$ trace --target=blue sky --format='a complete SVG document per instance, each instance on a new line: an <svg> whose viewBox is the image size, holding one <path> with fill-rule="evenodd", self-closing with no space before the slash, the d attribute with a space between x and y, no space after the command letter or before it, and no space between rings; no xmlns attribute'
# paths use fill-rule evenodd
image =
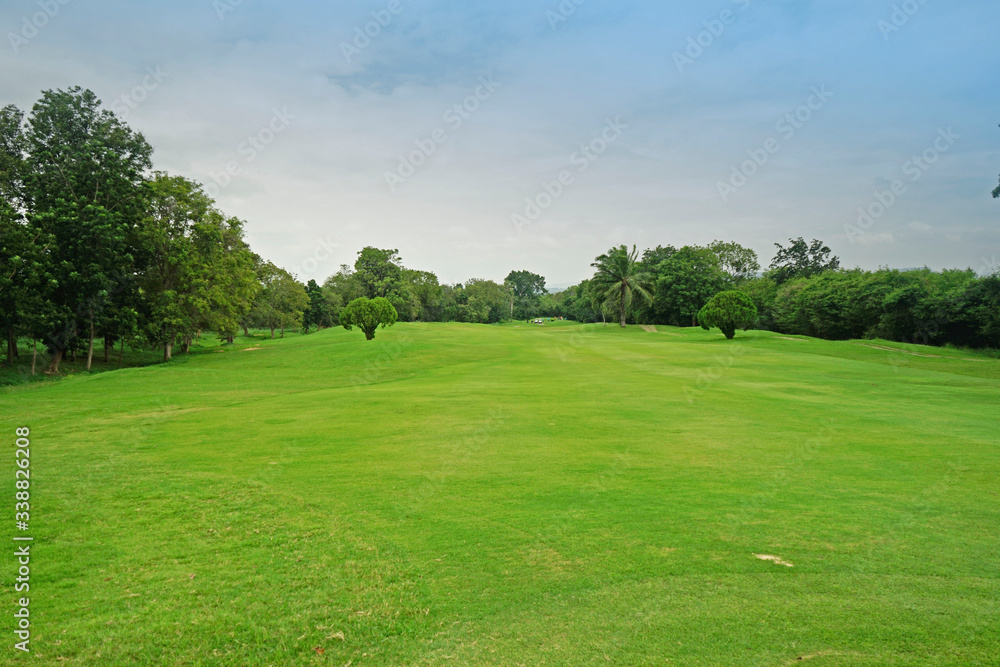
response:
<svg viewBox="0 0 1000 667"><path fill-rule="evenodd" d="M735 240L756 249L766 266L776 243L798 236L823 239L848 266L955 267L990 270L1000 257L1000 202L989 197L1000 173L999 13L987 1L824 1L602 2L591 0L504 2L405 0L344 3L187 0L159 4L79 0L7 1L0 8L0 101L29 108L43 89L88 86L154 144L156 167L207 183L224 210L248 220L248 238L256 251L307 278L324 279L365 245L398 248L408 267L433 270L448 283L475 277L502 279L511 269L530 269L563 286L587 277L593 257L620 242L644 247Z"/></svg>

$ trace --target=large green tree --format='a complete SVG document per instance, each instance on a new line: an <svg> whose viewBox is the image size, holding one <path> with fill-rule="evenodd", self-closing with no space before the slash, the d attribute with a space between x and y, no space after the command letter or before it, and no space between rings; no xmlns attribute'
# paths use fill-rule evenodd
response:
<svg viewBox="0 0 1000 667"><path fill-rule="evenodd" d="M17 352L16 339L25 316L25 284L32 243L32 233L24 216L23 184L22 180L25 164L25 151L23 129L23 113L13 105L0 109L0 329L3 333L7 347L6 362L12 366Z"/></svg>
<svg viewBox="0 0 1000 667"><path fill-rule="evenodd" d="M313 278L306 283L305 289L308 299L307 306L302 316L303 326L305 333L309 333L310 328L314 325L319 329L326 327L331 326L331 317L329 304L324 291Z"/></svg>
<svg viewBox="0 0 1000 667"><path fill-rule="evenodd" d="M212 209L204 226L200 225L198 238L204 242L199 248L203 258L207 288L207 311L202 311L202 328L216 332L222 340L232 343L243 321L251 309L255 298L262 287L256 278L254 254L245 240L245 221L235 217L226 217L216 209ZM301 323L294 313L283 325L297 327ZM296 296L300 305L304 296L304 288L296 282L303 296Z"/></svg>
<svg viewBox="0 0 1000 667"><path fill-rule="evenodd" d="M142 247L145 254L145 268L140 280L145 299L147 336L151 342L163 348L165 361L170 359L175 344L192 336L199 326L198 287L207 287L209 281L201 280L205 270L195 237L201 230L212 207L212 200L202 190L199 184L184 178L157 172L148 184L149 198L148 214L141 228Z"/></svg>
<svg viewBox="0 0 1000 667"><path fill-rule="evenodd" d="M732 285L736 286L755 277L760 270L760 266L756 252L735 242L725 242L717 240L708 245L708 249L715 253L719 260L719 267L727 274Z"/></svg>
<svg viewBox="0 0 1000 667"><path fill-rule="evenodd" d="M419 316L420 306L412 291L410 284L404 278L405 269L397 249L380 249L369 246L360 251L354 266L354 279L361 288L362 294L368 298L383 297L390 301L396 310L400 319L406 321L416 320Z"/></svg>
<svg viewBox="0 0 1000 667"><path fill-rule="evenodd" d="M527 319L538 313L540 297L548 292L545 286L545 277L525 270L520 271L511 271L505 280L505 284L509 287L512 297L512 316L521 319Z"/></svg>
<svg viewBox="0 0 1000 667"><path fill-rule="evenodd" d="M354 266L355 277L367 298L386 297L391 293L399 290L403 271L402 262L397 249L385 250L369 246L360 251Z"/></svg>
<svg viewBox="0 0 1000 667"><path fill-rule="evenodd" d="M630 252L626 245L620 245L597 257L592 266L597 270L591 281L592 290L598 297L598 302L602 304L610 302L615 304L621 327L624 328L633 303L636 297L646 302L652 301L650 277L642 268L638 260L638 255L635 245Z"/></svg>
<svg viewBox="0 0 1000 667"><path fill-rule="evenodd" d="M662 262L657 269L657 278L653 310L657 322L682 326L695 326L698 313L711 297L725 288L728 282L727 278L720 265L718 255L712 249L696 246L685 246Z"/></svg>
<svg viewBox="0 0 1000 667"><path fill-rule="evenodd" d="M413 301L411 319L415 320L434 321L440 319L442 308L442 288L435 273L426 271L403 269L403 280L408 286Z"/></svg>
<svg viewBox="0 0 1000 667"><path fill-rule="evenodd" d="M456 289L454 294L455 302L454 317L457 321L484 324L494 324L505 320L508 312L510 293L501 285L491 280L477 279L472 279Z"/></svg>
<svg viewBox="0 0 1000 667"><path fill-rule="evenodd" d="M300 283L286 270L270 262L265 262L258 270L258 278L262 287L255 299L253 306L257 323L269 329L273 340L275 333L280 327L282 338L285 329L299 326L310 302L309 295L305 287Z"/></svg>
<svg viewBox="0 0 1000 667"><path fill-rule="evenodd" d="M87 369L91 366L97 320L114 293L126 288L129 278L136 273L136 230L145 213L143 178L150 166L152 149L141 134L133 132L122 120L102 107L93 92L78 87L67 90L45 91L31 112L26 137L27 156L24 181L30 221L49 242L50 298L56 327L48 341L53 353L49 372L57 372L63 353L81 328L88 342Z"/></svg>

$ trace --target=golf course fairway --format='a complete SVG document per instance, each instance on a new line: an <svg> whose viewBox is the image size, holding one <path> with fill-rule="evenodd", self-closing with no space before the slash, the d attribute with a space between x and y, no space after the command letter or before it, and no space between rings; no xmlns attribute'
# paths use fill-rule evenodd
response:
<svg viewBox="0 0 1000 667"><path fill-rule="evenodd" d="M14 429L31 428L31 592L17 594L13 515L4 525L8 557L1 559L9 643L17 599L31 597L31 655L9 656L9 664L164 665L1000 665L1000 361L966 352L875 341L830 342L749 331L728 342L716 331L569 324L503 326L404 323L378 332L374 341L339 328L277 340L238 338L235 346L207 345L170 363L0 389L0 411L8 447L4 487L12 515L15 490Z"/></svg>

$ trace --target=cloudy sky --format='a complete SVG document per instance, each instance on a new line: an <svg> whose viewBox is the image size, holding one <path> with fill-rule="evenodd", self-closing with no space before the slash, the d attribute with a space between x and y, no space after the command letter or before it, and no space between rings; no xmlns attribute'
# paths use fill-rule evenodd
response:
<svg viewBox="0 0 1000 667"><path fill-rule="evenodd" d="M155 167L204 182L226 212L248 220L248 238L256 251L306 278L324 279L365 245L398 248L407 266L435 271L447 283L475 277L501 279L513 268L545 274L550 285L568 285L588 276L594 256L621 242L645 247L735 240L756 250L767 265L775 242L798 236L823 239L848 266L992 268L1000 254L1000 202L990 196L1000 173L999 15L992 0L719 0L695 2L568 0L388 0L336 3L296 0L176 0L166 3L84 0L5 0L0 6L0 103L30 108L42 90L79 85L93 90L155 146Z"/></svg>

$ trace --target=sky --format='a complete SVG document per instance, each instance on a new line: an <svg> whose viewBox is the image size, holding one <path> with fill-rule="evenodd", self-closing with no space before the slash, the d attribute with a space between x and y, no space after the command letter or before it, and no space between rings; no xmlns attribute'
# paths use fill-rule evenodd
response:
<svg viewBox="0 0 1000 667"><path fill-rule="evenodd" d="M43 90L88 87L153 145L155 168L202 182L225 212L247 220L247 239L256 252L306 279L324 280L368 245L398 249L407 267L434 271L444 283L504 278L510 270L531 270L564 287L591 276L594 257L621 243L642 248L732 240L754 249L767 267L776 243L799 237L824 240L847 267L966 268L992 273L1000 259L1000 201L990 197L1000 175L1000 14L991 0L726 0L673 2L576 0L387 0L334 3L298 0L176 0L166 3L84 0L5 0L0 6L0 102L29 110Z"/></svg>

